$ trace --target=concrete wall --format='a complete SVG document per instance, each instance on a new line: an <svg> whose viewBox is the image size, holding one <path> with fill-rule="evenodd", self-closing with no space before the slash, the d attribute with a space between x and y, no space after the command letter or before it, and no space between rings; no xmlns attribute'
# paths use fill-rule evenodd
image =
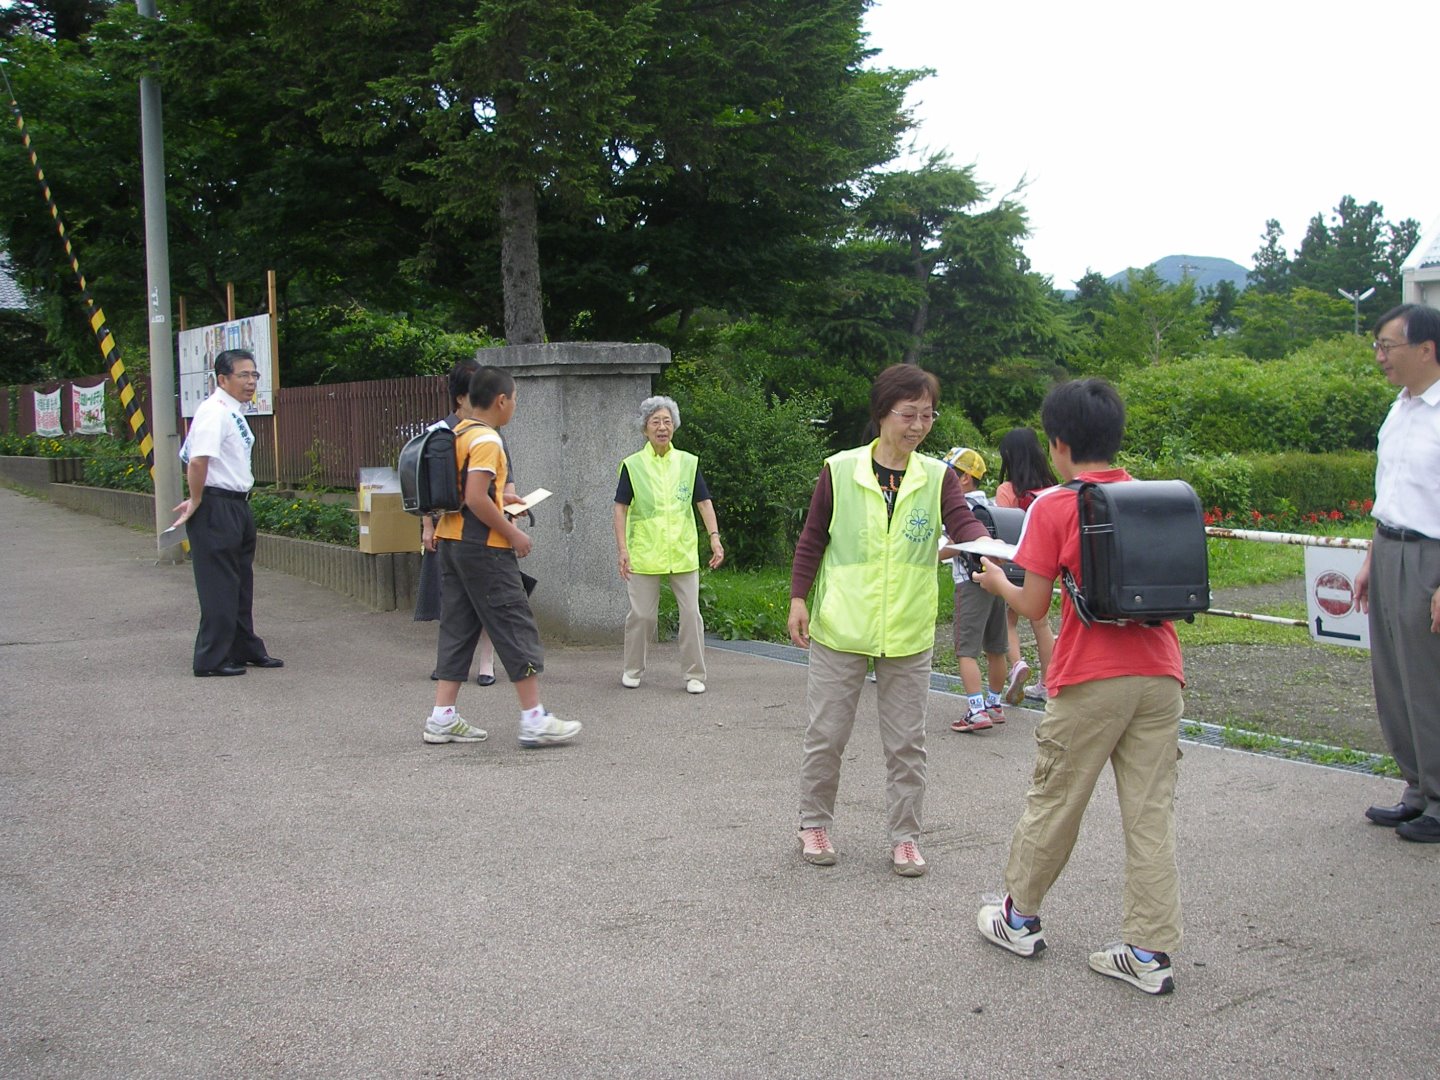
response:
<svg viewBox="0 0 1440 1080"><path fill-rule="evenodd" d="M50 485L78 481L83 475L83 458L49 458L0 455L0 482L46 494Z"/></svg>
<svg viewBox="0 0 1440 1080"><path fill-rule="evenodd" d="M301 578L350 597L375 610L413 610L420 563L419 553L370 555L350 547L260 533L257 544L256 565ZM68 484L52 484L42 492L58 505L150 531L154 528L153 495ZM9 460L0 456L0 477L9 478L10 474L2 465Z"/></svg>
<svg viewBox="0 0 1440 1080"><path fill-rule="evenodd" d="M518 478L517 489L523 495L540 486L554 494L535 511L534 549L521 566L540 581L531 599L543 637L582 643L619 643L628 606L624 585L619 576L612 521L618 464L645 442L638 426L638 404L653 392L653 379L672 358L662 346L603 343L549 343L480 350L479 361L508 370L517 380L517 414L504 432Z"/></svg>

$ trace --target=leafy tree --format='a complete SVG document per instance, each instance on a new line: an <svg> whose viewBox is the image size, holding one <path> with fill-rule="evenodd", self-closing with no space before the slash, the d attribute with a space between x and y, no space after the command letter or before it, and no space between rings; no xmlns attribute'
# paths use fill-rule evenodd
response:
<svg viewBox="0 0 1440 1080"><path fill-rule="evenodd" d="M1277 219L1268 219L1265 226L1264 243L1253 255L1254 267L1249 276L1247 288L1262 293L1278 293L1286 291L1290 284L1291 261L1282 241L1284 231Z"/></svg>
<svg viewBox="0 0 1440 1080"><path fill-rule="evenodd" d="M1410 218L1396 226L1384 221L1382 207L1374 201L1363 204L1346 194L1335 208L1328 223L1321 213L1313 217L1291 267L1290 283L1334 296L1341 288L1353 294L1374 286L1376 294L1361 304L1362 315L1376 316L1400 301L1401 289L1398 268L1415 241L1398 251L1409 237L1418 237L1419 225Z"/></svg>
<svg viewBox="0 0 1440 1080"><path fill-rule="evenodd" d="M0 8L0 37L8 39L23 35L45 38L53 42L78 42L84 39L92 27L111 5L111 0L52 0L38 3L16 0Z"/></svg>
<svg viewBox="0 0 1440 1080"><path fill-rule="evenodd" d="M1199 302L1195 283L1189 278L1171 286L1161 279L1151 266L1142 271L1128 270L1125 285L1114 292L1109 310L1097 312L1097 334L1085 367L1112 378L1131 368L1156 366L1170 360L1199 353L1210 332L1206 310Z"/></svg>
<svg viewBox="0 0 1440 1080"><path fill-rule="evenodd" d="M1101 313L1112 309L1115 289L1103 275L1089 268L1077 282L1073 297L1069 303L1072 316L1081 324L1093 330L1098 328Z"/></svg>
<svg viewBox="0 0 1440 1080"><path fill-rule="evenodd" d="M1337 296L1329 295L1298 285L1288 292L1280 294L1247 290L1236 304L1235 315L1239 325L1233 342L1244 355L1256 359L1277 359L1313 342L1347 333L1352 327L1353 311L1351 303Z"/></svg>
<svg viewBox="0 0 1440 1080"><path fill-rule="evenodd" d="M1200 303L1206 309L1212 335L1218 337L1235 332L1239 325L1239 319L1236 309L1242 291L1230 280L1222 279L1212 288L1201 289Z"/></svg>

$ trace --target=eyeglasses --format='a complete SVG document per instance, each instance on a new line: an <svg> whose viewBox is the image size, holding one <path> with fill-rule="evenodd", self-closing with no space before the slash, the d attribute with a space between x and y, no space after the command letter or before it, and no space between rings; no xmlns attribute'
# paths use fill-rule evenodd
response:
<svg viewBox="0 0 1440 1080"><path fill-rule="evenodd" d="M914 424L917 420L923 424L929 425L939 418L940 414L939 409L928 412L915 412L911 411L903 412L891 409L890 413L897 416L907 425Z"/></svg>
<svg viewBox="0 0 1440 1080"><path fill-rule="evenodd" d="M1402 342L1396 343L1377 340L1372 343L1372 347L1375 352L1381 354L1387 354L1393 350L1405 347L1414 343L1406 342Z"/></svg>

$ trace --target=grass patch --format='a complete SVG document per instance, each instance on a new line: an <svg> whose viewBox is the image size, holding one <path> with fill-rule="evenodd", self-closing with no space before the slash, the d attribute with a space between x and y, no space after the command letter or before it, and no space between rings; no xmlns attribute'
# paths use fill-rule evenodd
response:
<svg viewBox="0 0 1440 1080"><path fill-rule="evenodd" d="M1228 748L1330 766L1363 767L1380 776L1399 778L1400 773L1392 756L1372 754L1347 748L1286 739L1273 735L1226 726L1220 732L1221 743ZM1197 739L1201 731L1199 725L1182 725L1182 736Z"/></svg>

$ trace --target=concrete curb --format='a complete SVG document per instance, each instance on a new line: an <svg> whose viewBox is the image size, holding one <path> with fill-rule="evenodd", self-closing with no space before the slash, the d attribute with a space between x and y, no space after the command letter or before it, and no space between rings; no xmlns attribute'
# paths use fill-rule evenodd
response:
<svg viewBox="0 0 1440 1080"><path fill-rule="evenodd" d="M344 546L262 533L258 537L255 565L285 573L352 598L374 611L389 611L414 607L421 557L418 553L369 554ZM36 465L64 464L80 459L49 459L0 457L0 480L33 491L60 506L121 524L149 530L154 522L154 496L147 493L122 491L51 480L50 475L72 475L65 469L48 471Z"/></svg>

